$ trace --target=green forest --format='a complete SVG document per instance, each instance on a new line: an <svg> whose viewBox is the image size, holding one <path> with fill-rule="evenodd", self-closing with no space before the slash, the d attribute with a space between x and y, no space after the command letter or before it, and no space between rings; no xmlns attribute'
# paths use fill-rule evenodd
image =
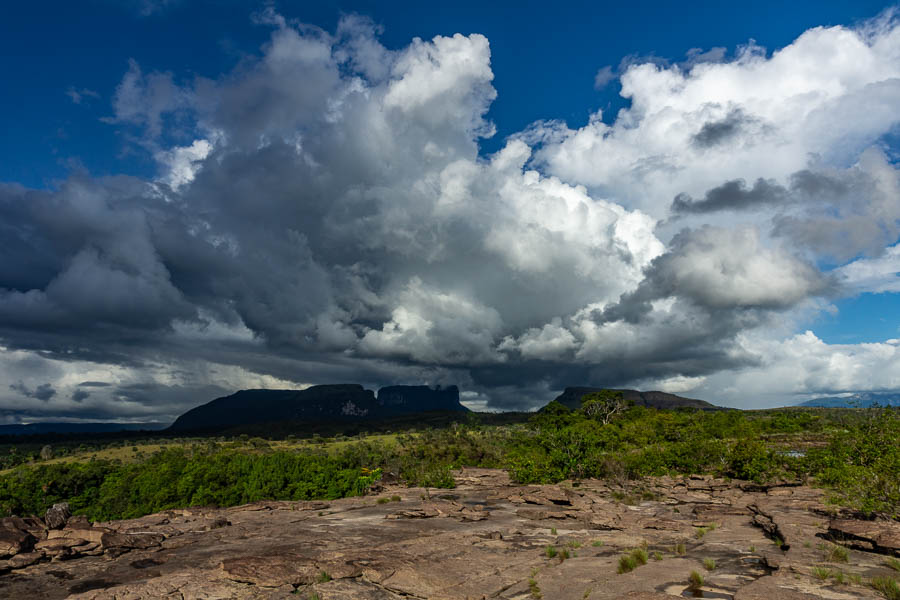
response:
<svg viewBox="0 0 900 600"><path fill-rule="evenodd" d="M55 502L68 501L74 512L95 520L130 518L171 508L193 506L230 506L260 500L332 499L363 494L383 476L410 486L453 488L453 469L463 466L507 468L516 483L548 483L585 478L604 478L624 488L646 476L669 474L708 474L763 483L778 480L799 480L828 489L833 502L869 513L900 517L900 412L897 408L740 411L657 410L639 407L602 411L609 399L601 396L586 400L581 410L572 411L554 402L522 423L487 425L474 413L466 422L394 434L390 437L316 438L313 442L285 450L271 440L246 437L173 440L146 453L141 442L133 442L133 460L90 458L84 450L72 462L54 463L35 457L0 474L0 514L41 514Z"/></svg>

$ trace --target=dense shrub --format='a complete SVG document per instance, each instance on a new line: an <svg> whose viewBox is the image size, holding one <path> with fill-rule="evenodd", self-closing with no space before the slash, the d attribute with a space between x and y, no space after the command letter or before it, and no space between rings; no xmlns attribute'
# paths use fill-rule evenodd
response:
<svg viewBox="0 0 900 600"><path fill-rule="evenodd" d="M56 501L68 500L74 511L95 520L135 517L174 507L196 505L230 506L264 499L287 500L331 499L362 494L380 475L380 471L363 472L360 468L347 466L340 459L321 455L278 452L260 455L229 451L191 453L182 448L171 448L158 453L142 463L120 465L109 462L75 463L21 468L0 480L0 497L4 498L2 508L6 514L41 513Z"/></svg>
<svg viewBox="0 0 900 600"><path fill-rule="evenodd" d="M213 440L171 446L162 451L131 464L97 460L82 463L21 465L0 477L0 514L40 513L55 502L67 500L75 511L96 519L132 517L178 506L199 505L229 506L263 499L289 500L328 499L362 494L383 472L408 485L444 488L455 486L451 470L463 466L507 467L514 481L522 483L547 483L587 477L607 478L619 483L649 475L706 473L761 482L780 477L805 477L832 489L839 501L867 512L900 514L900 412L896 409L807 411L659 411L636 406L616 414L607 423L588 411L572 411L555 403L525 424L486 428L473 418L468 423L396 436L396 443L377 443L368 438L330 448L323 438L315 450L275 451L268 441L249 437L220 445ZM820 447L808 450L806 456L789 456L782 445L809 435L820 441Z"/></svg>

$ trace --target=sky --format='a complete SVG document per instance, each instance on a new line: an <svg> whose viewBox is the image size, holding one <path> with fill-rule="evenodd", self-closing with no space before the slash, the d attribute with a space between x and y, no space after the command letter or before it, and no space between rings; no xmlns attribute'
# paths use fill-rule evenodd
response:
<svg viewBox="0 0 900 600"><path fill-rule="evenodd" d="M479 410L530 410L572 385L660 389L743 409L787 405L825 394L900 390L900 12L885 2L759 2L744 6L718 2L553 3L274 2L179 0L93 0L81 3L37 2L4 7L0 29L0 231L0 423L58 420L170 421L186 409L241 388L297 388L324 383L459 385L466 405Z"/></svg>

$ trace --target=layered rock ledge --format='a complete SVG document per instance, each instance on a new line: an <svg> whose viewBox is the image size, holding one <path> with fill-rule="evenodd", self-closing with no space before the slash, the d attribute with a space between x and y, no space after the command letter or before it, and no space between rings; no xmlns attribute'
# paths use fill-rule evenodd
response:
<svg viewBox="0 0 900 600"><path fill-rule="evenodd" d="M196 508L169 511L126 521L95 523L67 515L61 507L46 519L9 517L0 521L0 598L159 599L295 598L329 600L364 599L581 599L702 597L741 600L879 598L865 583L872 577L896 575L885 562L898 552L898 522L859 519L825 504L822 491L792 483L767 486L701 477L649 479L625 488L594 480L541 486L513 486L503 471L467 468L456 474L456 490L388 487L371 496L324 502L264 502L226 509ZM630 572L618 573L621 556L642 548L649 559ZM688 584L692 570L703 576L702 586Z"/></svg>

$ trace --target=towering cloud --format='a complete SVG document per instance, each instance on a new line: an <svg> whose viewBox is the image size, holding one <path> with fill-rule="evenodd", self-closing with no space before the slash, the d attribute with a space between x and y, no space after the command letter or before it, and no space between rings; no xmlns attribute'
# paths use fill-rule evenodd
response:
<svg viewBox="0 0 900 600"><path fill-rule="evenodd" d="M815 28L772 55L751 43L727 61L722 51L678 65L630 64L621 74L622 92L632 103L610 122L598 113L578 131L556 122L537 123L489 157L479 155L479 140L494 134L487 112L495 97L488 39L478 34L416 39L400 50L385 49L372 22L346 16L333 33L289 22L270 10L257 17L273 29L262 51L217 79L145 71L133 61L118 87L110 123L125 130L160 166L156 179L75 175L51 191L0 185L0 340L5 347L1 368L16 384L0 397L8 418L37 415L169 418L222 389L348 381L457 383L491 408L523 408L545 402L549 391L568 384L669 386L680 391L699 386L712 401L727 387L710 382L767 365L759 348L798 349L807 338L788 338L792 318L886 269L882 254L899 236L900 180L880 141L900 121L900 28L889 14L858 29ZM806 390L792 384L769 390L774 395L850 386L853 381L819 379ZM818 357L846 351L807 342Z"/></svg>

